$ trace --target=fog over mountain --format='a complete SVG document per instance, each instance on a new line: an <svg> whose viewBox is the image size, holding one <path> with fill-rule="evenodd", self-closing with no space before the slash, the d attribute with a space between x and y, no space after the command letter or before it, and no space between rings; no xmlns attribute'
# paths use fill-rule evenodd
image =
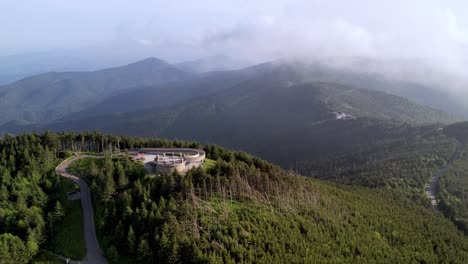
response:
<svg viewBox="0 0 468 264"><path fill-rule="evenodd" d="M467 21L464 10L468 10L468 4L460 0L443 1L423 0L406 1L400 0L383 3L369 0L347 1L294 0L260 1L222 1L204 0L191 3L156 1L79 1L68 3L52 0L20 4L10 1L0 2L0 9L4 11L0 23L9 26L1 29L0 55L7 55L52 50L57 48L89 54L97 50L120 57L135 60L135 56L144 57L154 56L172 62L191 60L211 55L220 54L248 59L258 62L283 57L315 58L320 57L352 57L357 56L382 59L423 59L430 63L460 73L467 62L466 46L468 42Z"/></svg>

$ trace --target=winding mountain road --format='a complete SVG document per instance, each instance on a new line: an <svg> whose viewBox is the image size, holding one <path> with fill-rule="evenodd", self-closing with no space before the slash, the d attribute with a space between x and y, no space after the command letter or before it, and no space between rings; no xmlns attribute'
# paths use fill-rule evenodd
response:
<svg viewBox="0 0 468 264"><path fill-rule="evenodd" d="M86 244L86 254L85 258L80 263L99 264L108 264L105 258L97 240L95 229L93 211L90 193L88 186L84 180L67 172L67 169L74 161L91 156L83 155L78 155L61 163L56 169L56 173L78 184L80 188L80 195L83 214L83 224L84 236Z"/></svg>
<svg viewBox="0 0 468 264"><path fill-rule="evenodd" d="M427 196L431 201L432 204L435 209L437 209L438 204L437 200L435 196L437 184L438 184L440 177L444 175L448 170L453 163L455 161L459 159L461 155L462 150L462 146L461 142L457 140L456 143L456 149L454 153L448 162L443 166L439 169L439 170L431 180L428 187L427 188Z"/></svg>

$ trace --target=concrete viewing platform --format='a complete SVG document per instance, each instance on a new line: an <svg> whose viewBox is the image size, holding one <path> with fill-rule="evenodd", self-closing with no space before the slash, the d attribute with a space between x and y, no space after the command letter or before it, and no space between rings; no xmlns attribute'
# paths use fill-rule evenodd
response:
<svg viewBox="0 0 468 264"><path fill-rule="evenodd" d="M134 160L142 161L147 169L157 173L171 173L175 171L181 174L185 174L189 169L201 166L204 162L205 156L205 151L199 149L185 148L142 148L138 149L133 149L128 152Z"/></svg>

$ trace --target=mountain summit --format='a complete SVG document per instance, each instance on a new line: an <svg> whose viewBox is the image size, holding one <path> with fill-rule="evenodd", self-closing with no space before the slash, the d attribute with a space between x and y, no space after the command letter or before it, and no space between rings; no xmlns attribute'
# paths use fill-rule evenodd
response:
<svg viewBox="0 0 468 264"><path fill-rule="evenodd" d="M49 122L67 115L84 109L102 101L108 97L134 87L152 85L157 85L187 79L190 75L163 61L155 58L150 58L124 66L89 72L52 72L30 77L5 86L0 86L0 111L2 115L0 119L0 124L13 120L24 120L30 122Z"/></svg>

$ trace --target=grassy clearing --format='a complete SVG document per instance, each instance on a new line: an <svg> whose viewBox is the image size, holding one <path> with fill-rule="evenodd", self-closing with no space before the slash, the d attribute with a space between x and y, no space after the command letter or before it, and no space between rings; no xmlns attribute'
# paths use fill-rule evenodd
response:
<svg viewBox="0 0 468 264"><path fill-rule="evenodd" d="M43 252L34 257L34 258L31 263L36 264L61 264L65 263L65 261L47 252Z"/></svg>
<svg viewBox="0 0 468 264"><path fill-rule="evenodd" d="M70 258L76 260L82 260L86 254L86 247L84 237L83 228L81 203L80 200L71 201L67 199L67 193L76 190L77 186L70 181L63 179L61 187L56 197L60 202L66 211L66 214L64 218L53 226L53 230L48 242L47 248L53 252Z"/></svg>
<svg viewBox="0 0 468 264"><path fill-rule="evenodd" d="M206 158L204 162L204 166L203 164L205 170L208 171L216 165L216 161L211 159Z"/></svg>
<svg viewBox="0 0 468 264"><path fill-rule="evenodd" d="M86 176L86 170L87 172L90 167L92 161L93 162L98 166L102 166L102 159L98 159L93 157L87 157L75 161L68 167L68 171L73 174L80 177Z"/></svg>

